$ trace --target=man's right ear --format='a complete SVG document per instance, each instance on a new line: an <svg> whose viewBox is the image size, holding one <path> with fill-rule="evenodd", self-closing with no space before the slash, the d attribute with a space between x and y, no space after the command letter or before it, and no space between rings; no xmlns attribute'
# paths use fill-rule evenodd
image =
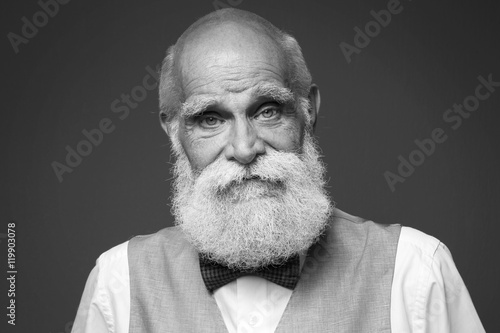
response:
<svg viewBox="0 0 500 333"><path fill-rule="evenodd" d="M165 132L166 132L167 136L170 136L171 131L169 127L169 123L167 121L167 115L165 113L161 112L160 115L160 121L161 125Z"/></svg>

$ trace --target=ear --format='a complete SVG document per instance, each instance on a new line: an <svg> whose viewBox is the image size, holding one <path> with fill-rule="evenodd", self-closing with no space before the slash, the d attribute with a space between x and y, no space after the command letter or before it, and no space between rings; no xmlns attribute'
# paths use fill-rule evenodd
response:
<svg viewBox="0 0 500 333"><path fill-rule="evenodd" d="M313 83L310 88L310 89L308 97L310 104L310 108L308 111L310 116L311 126L314 130L319 112L321 99L320 98L320 93L319 89L317 85Z"/></svg>
<svg viewBox="0 0 500 333"><path fill-rule="evenodd" d="M165 132L166 132L167 136L170 136L170 130L169 125L166 120L167 118L166 114L162 112L160 114L160 121L161 125Z"/></svg>

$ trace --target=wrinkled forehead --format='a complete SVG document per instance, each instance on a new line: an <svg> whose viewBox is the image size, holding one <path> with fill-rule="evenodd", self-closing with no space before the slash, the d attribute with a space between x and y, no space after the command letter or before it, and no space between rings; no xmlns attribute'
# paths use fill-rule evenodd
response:
<svg viewBox="0 0 500 333"><path fill-rule="evenodd" d="M267 73L282 79L285 77L286 68L283 53L276 40L269 35L263 28L250 24L244 24L233 22L225 22L216 25L198 29L190 34L183 42L178 64L183 88L187 88L197 81L202 85L204 80L231 79L238 79L245 76L250 79Z"/></svg>

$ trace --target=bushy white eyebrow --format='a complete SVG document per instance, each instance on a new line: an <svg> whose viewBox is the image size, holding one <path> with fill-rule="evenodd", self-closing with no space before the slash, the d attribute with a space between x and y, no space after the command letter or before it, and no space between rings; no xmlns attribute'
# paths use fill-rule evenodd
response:
<svg viewBox="0 0 500 333"><path fill-rule="evenodd" d="M295 100L293 92L288 88L282 87L269 83L261 83L252 89L252 95L256 98L267 98L272 99L281 104L294 104ZM180 109L180 116L186 118L193 116L208 109L209 107L218 103L218 99L210 97L196 97L191 100L183 102Z"/></svg>
<svg viewBox="0 0 500 333"><path fill-rule="evenodd" d="M201 97L202 98L194 98L193 100L182 103L180 110L180 116L186 118L193 116L207 109L208 107L217 103L217 99Z"/></svg>
<svg viewBox="0 0 500 333"><path fill-rule="evenodd" d="M271 98L281 104L294 104L295 99L292 91L288 88L278 86L274 84L266 83L262 83L257 86L252 94L256 97L264 97Z"/></svg>

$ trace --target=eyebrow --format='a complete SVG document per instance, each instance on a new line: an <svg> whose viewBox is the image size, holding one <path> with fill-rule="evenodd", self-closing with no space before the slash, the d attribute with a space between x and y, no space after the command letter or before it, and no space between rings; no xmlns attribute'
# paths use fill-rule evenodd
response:
<svg viewBox="0 0 500 333"><path fill-rule="evenodd" d="M295 100L293 92L288 88L278 86L274 84L268 83L260 83L255 89L253 93L254 97L265 97L270 98L275 100L281 104L294 104Z"/></svg>
<svg viewBox="0 0 500 333"><path fill-rule="evenodd" d="M180 110L180 116L187 118L195 115L204 111L214 104L217 104L218 100L214 98L195 98L190 101L186 101L181 105Z"/></svg>
<svg viewBox="0 0 500 333"><path fill-rule="evenodd" d="M272 99L281 104L292 105L295 103L294 93L288 88L282 87L269 83L260 83L253 89L252 96L256 98L267 98ZM196 97L191 100L183 102L180 108L180 116L187 118L203 112L219 102L218 98Z"/></svg>

